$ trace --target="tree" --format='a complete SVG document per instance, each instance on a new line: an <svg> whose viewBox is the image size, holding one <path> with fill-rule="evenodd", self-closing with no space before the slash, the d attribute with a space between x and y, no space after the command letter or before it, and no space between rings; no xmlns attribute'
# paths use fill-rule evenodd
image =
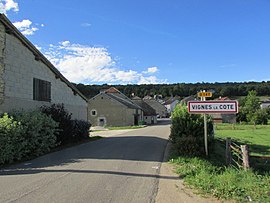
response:
<svg viewBox="0 0 270 203"><path fill-rule="evenodd" d="M245 104L243 110L246 114L247 120L248 122L252 122L255 126L256 122L256 111L259 110L260 106L259 102L259 98L257 98L257 92L253 90L248 92L248 96L246 98Z"/></svg>

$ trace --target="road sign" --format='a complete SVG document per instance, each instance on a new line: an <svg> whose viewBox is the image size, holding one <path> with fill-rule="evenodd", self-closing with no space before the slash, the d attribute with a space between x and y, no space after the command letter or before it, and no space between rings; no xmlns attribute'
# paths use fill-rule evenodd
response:
<svg viewBox="0 0 270 203"><path fill-rule="evenodd" d="M228 114L238 113L238 102L235 100L232 100L228 101L192 101L188 102L188 112L190 113L194 113L194 114L198 113L215 114L215 113Z"/></svg>
<svg viewBox="0 0 270 203"><path fill-rule="evenodd" d="M212 92L198 92L197 96L200 97L212 97Z"/></svg>

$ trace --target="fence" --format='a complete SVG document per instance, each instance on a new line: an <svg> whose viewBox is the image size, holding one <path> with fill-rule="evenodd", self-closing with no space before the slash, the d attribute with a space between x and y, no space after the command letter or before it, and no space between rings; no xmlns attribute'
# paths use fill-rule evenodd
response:
<svg viewBox="0 0 270 203"><path fill-rule="evenodd" d="M240 145L234 141L230 138L227 138L226 141L226 163L229 167L229 165L233 166L237 166L238 168L242 168L246 170L250 168L250 158L265 159L267 164L268 160L270 160L270 156L251 156L250 154L248 145Z"/></svg>

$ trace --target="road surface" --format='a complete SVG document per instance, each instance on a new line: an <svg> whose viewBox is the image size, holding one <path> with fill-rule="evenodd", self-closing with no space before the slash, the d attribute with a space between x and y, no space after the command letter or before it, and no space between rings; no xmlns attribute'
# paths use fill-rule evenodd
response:
<svg viewBox="0 0 270 203"><path fill-rule="evenodd" d="M176 177L166 176L160 176L159 171L170 130L170 126L168 120L157 125L135 130L128 131L122 134L109 136L100 140L84 144L46 155L39 158L9 167L0 169L0 202L25 202L29 203L34 202L91 202L95 203L102 202L128 203L135 202L141 203L146 202L154 202L158 187L158 181L161 179L171 179Z"/></svg>

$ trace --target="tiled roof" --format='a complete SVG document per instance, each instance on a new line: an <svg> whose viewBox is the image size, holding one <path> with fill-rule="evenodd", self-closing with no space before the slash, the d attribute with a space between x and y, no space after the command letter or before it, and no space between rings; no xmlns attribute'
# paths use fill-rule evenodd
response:
<svg viewBox="0 0 270 203"><path fill-rule="evenodd" d="M106 93L119 93L121 92L117 89L113 87L110 88L104 91Z"/></svg>

